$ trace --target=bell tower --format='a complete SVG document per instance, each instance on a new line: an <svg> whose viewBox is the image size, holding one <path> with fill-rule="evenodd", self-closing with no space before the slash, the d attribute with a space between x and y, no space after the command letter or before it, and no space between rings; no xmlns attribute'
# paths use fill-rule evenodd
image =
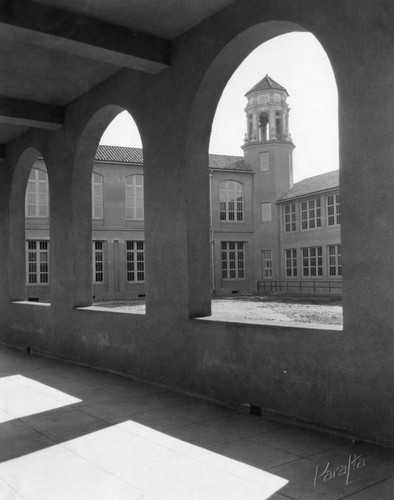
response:
<svg viewBox="0 0 394 500"><path fill-rule="evenodd" d="M293 179L292 154L295 147L292 141L289 131L289 107L287 103L288 91L267 75L245 94L248 101L245 109L247 126L243 147L245 163L254 169L253 182L253 249L254 273L256 280L280 280L280 262L282 258L279 245L280 218L279 207L276 202L281 196L289 191L293 185Z"/></svg>
<svg viewBox="0 0 394 500"><path fill-rule="evenodd" d="M278 197L289 190L293 186L292 152L295 147L292 141L289 129L289 113L290 109L287 103L288 91L267 75L245 94L248 100L245 110L247 122L247 131L245 135L243 147L245 162L254 168L255 174L264 173L264 180L265 188L272 194L276 193Z"/></svg>

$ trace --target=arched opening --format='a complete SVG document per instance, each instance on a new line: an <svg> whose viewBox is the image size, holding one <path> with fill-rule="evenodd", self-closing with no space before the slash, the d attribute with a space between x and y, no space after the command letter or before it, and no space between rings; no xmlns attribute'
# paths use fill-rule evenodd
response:
<svg viewBox="0 0 394 500"><path fill-rule="evenodd" d="M99 144L94 155L91 173L91 264L92 300L95 308L111 308L116 311L120 305L123 311L143 313L145 309L145 248L144 225L144 176L142 142L136 124L128 112L118 108L118 115L108 122L99 139Z"/></svg>
<svg viewBox="0 0 394 500"><path fill-rule="evenodd" d="M257 140L261 141L265 141L269 140L269 119L268 114L266 112L259 114L259 134Z"/></svg>
<svg viewBox="0 0 394 500"><path fill-rule="evenodd" d="M340 227L337 90L334 74L327 56L317 39L309 33L288 33L269 40L251 52L233 73L222 93L213 122L209 151L217 155L231 155L232 168L243 180L245 187L245 215L242 228L220 219L220 200L214 199L215 187L222 174L217 167L210 168L211 196L211 281L213 296L258 295L272 299L272 296L321 297L340 297L342 289L341 242ZM321 323L330 322L342 324L342 311L339 305L328 314L324 311L315 321ZM234 256L241 252L236 245L242 246L241 269L238 273L237 260L222 250L230 244L234 247ZM234 279L229 279L227 269L232 266ZM228 302L229 314L235 311ZM310 320L302 315L299 321ZM241 310L239 318L246 318ZM240 145L242 136L245 144ZM287 320L292 321L291 313ZM245 113L247 127L245 132Z"/></svg>
<svg viewBox="0 0 394 500"><path fill-rule="evenodd" d="M28 301L40 303L48 303L50 299L49 232L50 211L49 204L49 178L44 159L40 152L34 147L27 147L17 161L12 182L10 198L9 270L9 292L11 301Z"/></svg>
<svg viewBox="0 0 394 500"><path fill-rule="evenodd" d="M49 194L49 181L48 174L44 159L39 155L31 168L26 187L25 202L25 213L26 267L26 299L31 302L49 302L50 298L50 270L49 266L50 246L50 217Z"/></svg>

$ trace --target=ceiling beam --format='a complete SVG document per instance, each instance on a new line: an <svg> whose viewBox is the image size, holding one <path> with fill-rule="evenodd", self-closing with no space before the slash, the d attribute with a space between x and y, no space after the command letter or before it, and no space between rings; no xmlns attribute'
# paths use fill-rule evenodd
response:
<svg viewBox="0 0 394 500"><path fill-rule="evenodd" d="M25 0L0 0L0 34L13 40L19 40L46 48L59 50L72 54L123 67L151 73L156 73L169 67L171 42L166 40L70 12Z"/></svg>
<svg viewBox="0 0 394 500"><path fill-rule="evenodd" d="M0 97L0 123L25 126L53 130L58 129L64 125L64 111L63 107L40 103Z"/></svg>

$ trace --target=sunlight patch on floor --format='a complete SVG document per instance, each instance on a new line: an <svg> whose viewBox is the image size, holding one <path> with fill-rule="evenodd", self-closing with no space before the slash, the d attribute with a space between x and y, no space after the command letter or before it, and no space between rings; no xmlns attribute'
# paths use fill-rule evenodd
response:
<svg viewBox="0 0 394 500"><path fill-rule="evenodd" d="M289 481L278 476L188 443L129 420L121 423L0 464L0 481L27 500L70 500L106 500L111 497L118 500L143 499L193 499L205 500L221 498L232 499L267 500Z"/></svg>
<svg viewBox="0 0 394 500"><path fill-rule="evenodd" d="M81 399L76 398L56 389L19 374L0 378L0 423L59 408L81 402Z"/></svg>

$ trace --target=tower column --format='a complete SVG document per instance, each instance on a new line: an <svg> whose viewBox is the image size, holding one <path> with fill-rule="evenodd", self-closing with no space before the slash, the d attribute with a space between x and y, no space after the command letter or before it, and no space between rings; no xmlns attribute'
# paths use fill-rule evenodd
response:
<svg viewBox="0 0 394 500"><path fill-rule="evenodd" d="M286 141L287 140L288 134L288 117L286 112L284 110L283 115L283 137Z"/></svg>

